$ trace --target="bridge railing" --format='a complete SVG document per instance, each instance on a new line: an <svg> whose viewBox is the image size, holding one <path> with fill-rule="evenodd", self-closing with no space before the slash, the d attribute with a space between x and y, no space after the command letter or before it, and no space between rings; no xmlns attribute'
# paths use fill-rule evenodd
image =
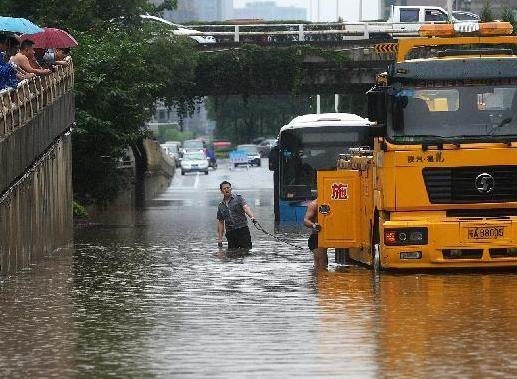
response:
<svg viewBox="0 0 517 379"><path fill-rule="evenodd" d="M55 143L56 139L70 128L74 121L75 111L73 91L74 79L73 65L65 67L61 66L49 75L36 77L23 81L15 88L0 91L0 195L11 188L44 153Z"/></svg>
<svg viewBox="0 0 517 379"><path fill-rule="evenodd" d="M45 107L53 103L64 94L72 90L74 83L74 74L73 65L71 62L69 66L58 66L54 72L45 76L39 76L20 82L17 88L7 89L0 91L0 141L6 138L16 130L32 119Z"/></svg>
<svg viewBox="0 0 517 379"><path fill-rule="evenodd" d="M369 27L367 23L357 22L359 23L322 23L300 24L247 24L249 25L229 24L189 25L189 27L200 32L188 34L194 36L212 36L216 37L218 43L227 42L248 42L247 39L251 39L259 37L263 37L275 40L296 42L301 42L326 39L341 40L360 40L369 39Z"/></svg>

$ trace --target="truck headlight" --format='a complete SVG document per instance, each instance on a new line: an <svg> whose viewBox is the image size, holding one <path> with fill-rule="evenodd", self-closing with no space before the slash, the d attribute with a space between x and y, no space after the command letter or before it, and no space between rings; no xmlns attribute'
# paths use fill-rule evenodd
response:
<svg viewBox="0 0 517 379"><path fill-rule="evenodd" d="M392 246L417 245L426 245L428 242L428 232L427 228L399 228L395 229L384 229L384 241L385 245Z"/></svg>

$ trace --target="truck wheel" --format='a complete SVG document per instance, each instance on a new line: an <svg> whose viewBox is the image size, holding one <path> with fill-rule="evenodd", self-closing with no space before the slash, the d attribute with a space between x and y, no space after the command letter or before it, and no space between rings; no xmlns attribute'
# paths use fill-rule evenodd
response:
<svg viewBox="0 0 517 379"><path fill-rule="evenodd" d="M335 251L335 263L343 265L346 265L348 260L349 260L349 250L344 248L336 248Z"/></svg>
<svg viewBox="0 0 517 379"><path fill-rule="evenodd" d="M205 171L204 174L207 175L210 173L207 171Z"/></svg>
<svg viewBox="0 0 517 379"><path fill-rule="evenodd" d="M371 249L372 258L371 256L372 264L372 268L376 274L382 270L380 256L381 258L380 228L379 223L379 217L376 215L373 230L373 235Z"/></svg>

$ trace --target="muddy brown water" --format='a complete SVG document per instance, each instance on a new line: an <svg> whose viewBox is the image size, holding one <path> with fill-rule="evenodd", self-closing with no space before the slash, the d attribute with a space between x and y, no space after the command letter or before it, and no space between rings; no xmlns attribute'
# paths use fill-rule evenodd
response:
<svg viewBox="0 0 517 379"><path fill-rule="evenodd" d="M218 183L226 178L233 181L235 191L244 194L266 230L273 230L271 195L271 174L264 168L229 170L222 165L208 176L189 175L176 177L169 191L138 212L111 212L103 218L104 225L76 230L74 249L55 253L18 275L1 279L0 288L0 376L12 378L109 378L270 378L275 377L346 378L508 378L517 376L517 280L515 272L435 274L375 274L362 267L341 267L331 263L328 272L315 273L312 267L312 257L253 230L254 248L248 253L230 253L218 250L215 238L215 211L219 200ZM306 231L297 225L276 230L291 242L305 246Z"/></svg>

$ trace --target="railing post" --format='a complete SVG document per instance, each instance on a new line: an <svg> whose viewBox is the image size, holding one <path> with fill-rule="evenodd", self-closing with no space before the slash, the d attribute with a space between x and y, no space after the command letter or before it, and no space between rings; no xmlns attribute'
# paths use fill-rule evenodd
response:
<svg viewBox="0 0 517 379"><path fill-rule="evenodd" d="M234 42L238 42L240 41L239 34L239 25L235 25L235 31L234 38Z"/></svg>
<svg viewBox="0 0 517 379"><path fill-rule="evenodd" d="M301 24L298 26L299 30L299 34L298 39L300 42L305 41L304 30L304 26L305 25Z"/></svg>

